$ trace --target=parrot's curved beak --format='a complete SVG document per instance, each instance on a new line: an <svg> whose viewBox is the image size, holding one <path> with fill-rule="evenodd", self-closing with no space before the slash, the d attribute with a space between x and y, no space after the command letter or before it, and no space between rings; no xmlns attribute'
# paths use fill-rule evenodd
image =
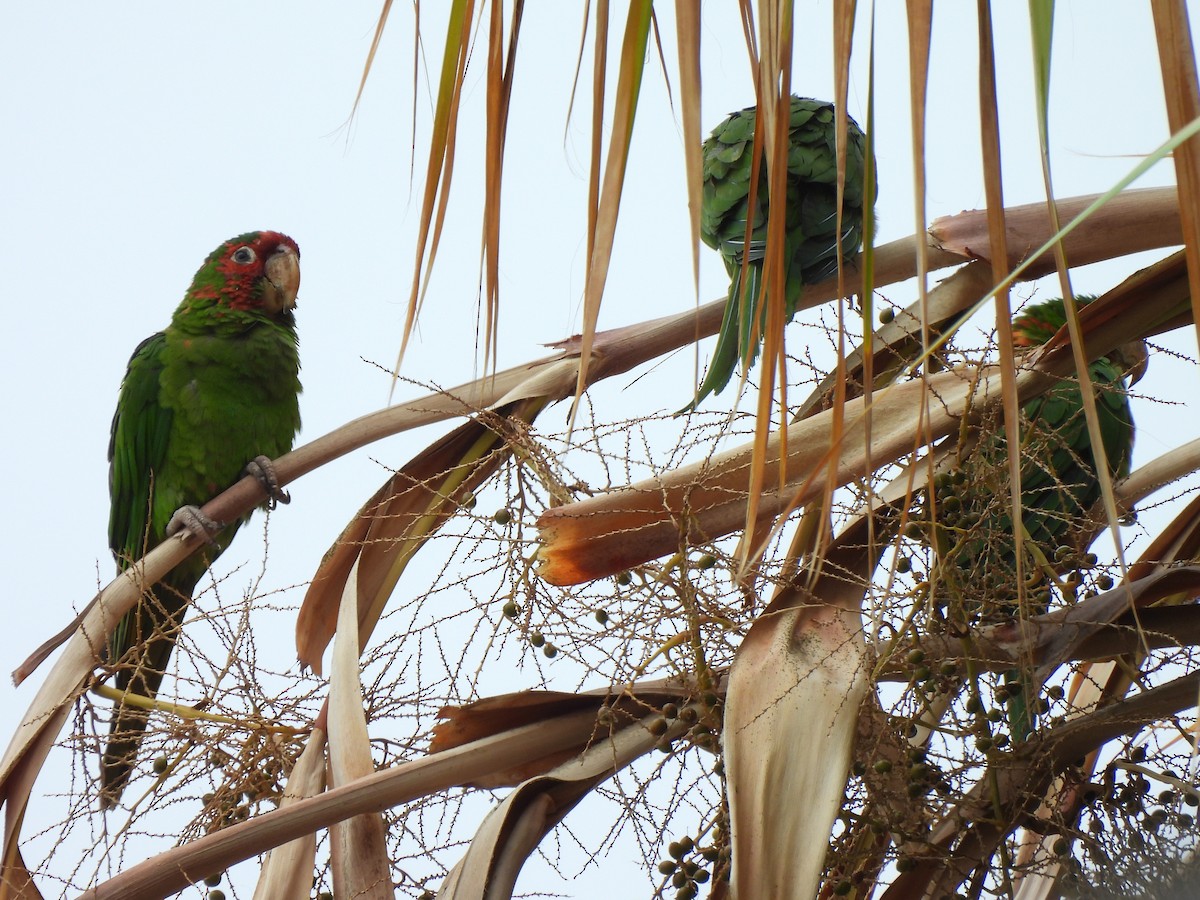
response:
<svg viewBox="0 0 1200 900"><path fill-rule="evenodd" d="M274 315L288 309L295 308L300 282L300 272L298 256L290 246L283 244L278 247L267 260L264 267L267 284L263 295L263 306Z"/></svg>
<svg viewBox="0 0 1200 900"><path fill-rule="evenodd" d="M1148 370L1149 352L1145 340L1136 340L1123 345L1118 349L1116 354L1128 380L1128 386L1131 387L1141 380Z"/></svg>

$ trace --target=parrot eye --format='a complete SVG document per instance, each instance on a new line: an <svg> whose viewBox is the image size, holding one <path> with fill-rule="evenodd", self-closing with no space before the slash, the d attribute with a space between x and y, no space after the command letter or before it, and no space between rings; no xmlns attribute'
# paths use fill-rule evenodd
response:
<svg viewBox="0 0 1200 900"><path fill-rule="evenodd" d="M234 262L243 265L251 263L257 258L254 252L250 247L244 246L239 248L233 253L232 258Z"/></svg>

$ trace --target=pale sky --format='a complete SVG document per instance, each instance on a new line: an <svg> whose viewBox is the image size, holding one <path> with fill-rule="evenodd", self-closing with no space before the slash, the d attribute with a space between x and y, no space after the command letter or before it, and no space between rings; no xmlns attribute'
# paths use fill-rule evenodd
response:
<svg viewBox="0 0 1200 900"><path fill-rule="evenodd" d="M3 595L10 637L0 645L0 671L9 672L42 640L63 626L110 576L106 448L117 389L129 355L141 339L165 325L204 256L225 238L254 229L284 230L301 246L303 279L298 314L304 380L302 443L387 403L390 367L398 349L410 279L432 103L425 70L439 66L444 27L437 4L426 4L415 136L411 132L414 23L410 4L396 4L356 119L347 120L381 4L380 3L7 4L0 20L0 114L5 125L0 265L10 279L0 354L9 437L3 443ZM579 330L582 285L590 85L580 92L574 122L565 121L583 5L541 2L526 9L505 164L500 365L543 356L542 346ZM1077 0L1058 4L1051 143L1056 190L1063 197L1105 190L1168 136L1153 31L1145 6ZM668 101L656 55L651 54L646 75L601 328L628 324L689 308L694 302L678 121ZM401 376L449 387L475 377L485 55L477 49L468 73L451 211L420 326ZM359 452L292 485L293 503L271 519L267 589L304 585L321 554L387 474L447 429L445 425L409 433ZM930 91L928 218L983 206L977 134L973 3L937 6ZM881 242L914 231L903 4L884 3L879 15L876 60ZM1007 203L1041 200L1025 4L998 3L996 11ZM741 32L729 4L708 3L703 41L703 129L754 100ZM1159 357L1138 390L1184 406L1138 405L1138 463L1196 436L1193 365ZM685 351L635 385L636 371L592 392L596 418L610 421L676 409L689 398L693 356ZM561 864L566 881L534 862L520 885L578 897L608 896L611 875L648 894L634 845L628 840L572 884L581 862ZM798 94L832 97L828 2L802 4L793 85ZM258 515L218 563L231 596L260 569L262 517ZM1101 292L1168 251L1088 268L1075 277L1076 291ZM7 741L47 667L17 690L0 684L0 730ZM482 694L556 682L554 664L482 678ZM265 666L285 671L292 664L291 621L281 614L279 637L259 643ZM865 34L858 41L849 112L863 122L867 89ZM721 296L727 283L715 254L702 247L702 300ZM659 12L674 81L672 9ZM1157 166L1137 187L1172 183L1170 162ZM556 432L564 423L565 405L538 423ZM1194 338L1184 331L1170 345L1194 357ZM882 294L905 304L913 293L897 285ZM1014 295L1054 296L1050 283ZM397 400L419 396L419 388L401 383ZM298 604L303 589L292 589L279 602ZM252 861L238 881L253 884ZM38 788L54 791L48 772Z"/></svg>

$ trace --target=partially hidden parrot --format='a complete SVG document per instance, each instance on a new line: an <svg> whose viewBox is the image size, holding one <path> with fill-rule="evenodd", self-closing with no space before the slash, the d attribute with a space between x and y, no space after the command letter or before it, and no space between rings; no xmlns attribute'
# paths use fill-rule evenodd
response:
<svg viewBox="0 0 1200 900"><path fill-rule="evenodd" d="M197 582L231 541L243 519L225 527L204 517L197 507L234 483L247 471L260 478L274 502L288 499L278 486L269 460L290 450L299 427L299 354L294 312L300 277L298 245L289 237L274 231L244 233L223 243L206 258L166 329L144 340L133 353L121 386L109 444L111 509L109 527L110 547L121 571L169 537L185 529L206 538L208 544L151 587L110 634L106 663L115 673L115 688L127 695L155 698ZM147 709L118 701L102 759L101 804L115 806L129 778L148 719Z"/></svg>
<svg viewBox="0 0 1200 900"><path fill-rule="evenodd" d="M1009 488L1007 448L1002 420L984 426L990 431L953 472L942 473L935 480L938 515L934 544L940 558L950 564L946 572L950 590L961 602L961 614L973 620L1018 616L1015 573L1017 548L1021 547L1026 584L1047 583L1047 577L1035 578L1043 561L1058 569L1069 554L1058 551L1101 495L1098 464L1088 431L1079 381L1073 377L1062 380L1021 409L1021 534L1014 534ZM1139 340L1089 364L1108 473L1113 480L1128 476L1134 439L1134 426L1125 378L1135 381L1145 372L1146 346ZM1050 339L1067 322L1064 301L1058 298L1028 306L1012 320L1013 343L1018 350L1036 348ZM1013 738L1023 741L1034 727L1027 674L1015 669L1008 673L1008 716ZM1080 308L1095 299L1081 295L1077 301ZM1029 595L1046 597L1045 591L1033 588ZM1041 562L1032 554L1030 544L1040 552Z"/></svg>
<svg viewBox="0 0 1200 900"><path fill-rule="evenodd" d="M731 281L717 344L707 372L689 409L695 409L707 395L723 390L739 364L748 369L758 354L766 318L766 305L761 295L763 267L767 241L768 173L765 157L760 163L757 189L751 206L750 191L757 110L753 106L734 113L717 126L703 145L701 240L721 254ZM803 285L816 283L837 273L839 242L843 261L859 251L862 241L866 176L866 139L857 122L849 118L840 242L837 218L837 172L835 107L831 103L793 96L790 105L785 210L785 290L787 322L794 316Z"/></svg>

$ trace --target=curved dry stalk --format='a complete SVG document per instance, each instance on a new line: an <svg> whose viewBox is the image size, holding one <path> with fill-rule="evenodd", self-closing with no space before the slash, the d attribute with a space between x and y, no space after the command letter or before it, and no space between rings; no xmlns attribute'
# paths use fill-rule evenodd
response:
<svg viewBox="0 0 1200 900"><path fill-rule="evenodd" d="M1063 239L1063 249L1073 267L1126 254L1181 244L1183 236L1175 187L1126 190L1109 200L1100 211ZM969 258L992 259L991 241L987 210L974 210L935 219L929 229L934 247ZM1009 270L1026 261L1032 251L1042 246L1052 233L1045 204L1036 203L1004 209L1005 240ZM1100 195L1057 199L1056 206L1060 221L1071 221L1089 207ZM1033 271L1026 274L1029 279L1054 272L1053 258L1047 254L1039 258Z"/></svg>
<svg viewBox="0 0 1200 900"><path fill-rule="evenodd" d="M870 683L862 628L861 605L883 547L866 541L866 520L861 520L841 535L825 558L824 568L810 589L794 585L781 590L748 631L731 668L726 698L723 738L733 853L732 887L739 900L805 900L816 895L824 867L828 834L841 804L852 757L859 710Z"/></svg>
<svg viewBox="0 0 1200 900"><path fill-rule="evenodd" d="M543 397L530 397L479 414L418 454L385 482L347 526L323 558L305 596L296 623L297 657L301 664L320 674L322 653L332 638L350 571L356 571L359 647L365 647L399 578L415 554L461 508L463 502L501 468L521 442L524 430L548 404Z"/></svg>
<svg viewBox="0 0 1200 900"><path fill-rule="evenodd" d="M552 828L565 818L574 806L597 786L637 759L652 751L664 740L674 740L689 727L677 720L659 737L647 730L645 720L637 720L608 737L601 737L581 753L549 770L518 785L484 820L477 831L465 856L453 868L439 890L438 897L448 900L483 900L494 897L510 897L525 860Z"/></svg>
<svg viewBox="0 0 1200 900"><path fill-rule="evenodd" d="M1096 710L1120 701L1135 684L1135 673L1144 667L1152 645L1148 612L1169 612L1174 605L1192 600L1200 593L1200 567L1176 565L1196 559L1200 544L1200 497L1191 502L1153 542L1130 572L1131 577L1149 573L1130 585L1127 591L1131 622L1126 626L1133 640L1120 657L1078 667L1069 698L1069 713L1073 718L1091 714ZM1052 836L1038 836L1027 832L1019 861L1036 865L1029 877L1021 880L1020 897L1035 898L1056 883L1064 865L1063 855L1053 852ZM1074 823L1082 810L1082 800L1076 786L1059 777L1055 779L1038 812L1040 818ZM1098 749L1088 754L1082 768L1082 774L1090 775L1098 760ZM1185 624L1196 624L1196 608L1191 606ZM1164 636L1160 631L1153 636L1160 645ZM1146 584L1151 590L1135 590ZM1083 603L1093 603L1100 598L1091 598ZM1159 465L1153 468L1159 472L1165 466ZM1103 611L1094 618L1105 618Z"/></svg>
<svg viewBox="0 0 1200 900"><path fill-rule="evenodd" d="M604 577L675 551L683 543L692 545L717 539L741 527L755 446L746 445L606 494L548 510L537 520L540 531L539 574L553 585L569 585ZM757 500L762 517L773 516L819 498L831 485L836 488L920 449L922 440L935 441L959 430L965 416L977 417L999 401L1001 374L997 366L940 373L920 381L897 383L870 396L870 439L866 428L868 407L863 397L795 423L768 442L765 483L785 484L788 490L774 490ZM1096 359L1127 343L1131 334L1147 336L1187 317L1186 271L1178 254L1134 275L1080 312L1089 359ZM1074 369L1071 343L1064 329L1032 358L1017 380L1019 402L1028 400ZM935 396L919 441L912 426L925 412L928 392ZM833 420L840 411L841 431L834 435Z"/></svg>
<svg viewBox="0 0 1200 900"><path fill-rule="evenodd" d="M1200 470L1200 437L1176 447L1137 469L1125 480L1114 486L1115 495L1122 512L1133 509L1140 501L1189 474ZM1101 520L1103 512L1100 508L1091 512L1089 517L1094 521Z"/></svg>
<svg viewBox="0 0 1200 900"><path fill-rule="evenodd" d="M930 836L927 849L914 856L912 867L902 874L882 893L883 900L901 900L915 896L950 896L981 860L987 859L1008 830L1007 823L1036 806L1055 777L1100 745L1195 705L1200 673L1192 673L1080 718L1051 729L1042 737L1026 742L1021 752L1007 757L995 769L995 781L984 778Z"/></svg>
<svg viewBox="0 0 1200 900"><path fill-rule="evenodd" d="M916 851L917 863L884 894L907 898L914 891L951 892L974 871L976 877L1026 813L1063 829L1079 815L1081 800L1079 784L1095 764L1098 748L1115 737L1136 732L1151 722L1195 704L1195 695L1187 699L1182 686L1196 681L1194 673L1160 688L1150 689L1129 700L1121 700L1135 682L1131 675L1143 662L1151 639L1145 619L1152 610L1138 614L1137 608L1163 602L1179 602L1200 596L1200 565L1177 566L1172 548L1187 548L1178 559L1193 559L1200 536L1200 501L1194 501L1152 545L1130 575L1138 578L1064 609L1023 622L981 629L976 649L1031 661L1038 667L1038 683L1065 662L1104 650L1096 638L1117 637L1109 626L1125 616L1130 620L1119 635L1129 656L1122 665L1108 660L1096 667L1087 663L1077 672L1069 719L1008 754L996 754L968 796L953 806L931 833L928 850ZM1020 889L1029 896L1055 880L1053 874L1061 865L1061 854L1051 851L1057 832L1048 836L1029 834L1019 864L1042 863ZM1178 627L1196 633L1198 624L1194 605ZM1078 759L1085 759L1082 770L1065 779L1064 770ZM1170 636L1157 634L1154 641L1170 647Z"/></svg>
<svg viewBox="0 0 1200 900"><path fill-rule="evenodd" d="M880 389L892 381L901 370L917 362L923 353L922 314L927 318L924 327L929 331L931 339L936 339L964 320L964 316L994 285L991 268L985 261L976 260L957 270L928 293L923 314L921 300L916 300L875 331L869 340L846 355L843 377L846 382L846 399L853 399L863 394L863 382L867 368L867 347L872 377L872 390ZM830 406L840 372L834 371L822 380L795 411L794 419L802 419Z"/></svg>
<svg viewBox="0 0 1200 900"><path fill-rule="evenodd" d="M338 632L334 648L328 707L328 759L329 787L336 789L371 774L374 770L360 678L357 579L357 563L347 581L338 618ZM379 812L372 811L330 825L331 865L334 889L338 896L370 898L384 900L394 897L387 849L385 824Z"/></svg>
<svg viewBox="0 0 1200 900"><path fill-rule="evenodd" d="M253 900L289 900L310 891L316 852L316 832L312 831L269 851L261 869ZM314 796L325 789L325 731L314 727L296 764L289 775L279 808L288 808L301 800Z"/></svg>
<svg viewBox="0 0 1200 900"><path fill-rule="evenodd" d="M581 730L594 728L595 712L586 709L546 723L529 725L371 774L343 786L215 832L184 845L168 850L115 876L80 895L80 900L143 900L164 897L238 862L354 816L375 813L429 794L485 778L490 772L511 768L538 752L551 752L575 745Z"/></svg>
<svg viewBox="0 0 1200 900"><path fill-rule="evenodd" d="M1086 621L1086 633L1074 630L1077 639L1060 647L1054 639L1055 631L1063 624L1061 615L1053 613L1027 620L1020 628L1009 626L991 626L970 632L970 647L964 647L962 638L943 635L922 635L919 641L898 642L888 659L879 661L873 675L878 682L904 683L912 680L912 666L903 661L908 652L919 648L931 658L961 667L972 666L977 673L1001 673L1012 668L1015 660L1040 659L1052 643L1057 647L1056 657L1063 663L1102 661L1118 655L1137 652L1141 648L1155 649L1176 648L1200 644L1200 610L1194 605L1143 609L1134 616L1115 603L1117 610L1108 610L1113 619ZM1171 597L1184 593L1180 588L1186 588L1191 600L1200 594L1200 574L1184 571L1181 583L1152 585L1131 584L1136 596ZM1122 586L1113 597L1104 595L1106 603L1128 595L1128 589Z"/></svg>

